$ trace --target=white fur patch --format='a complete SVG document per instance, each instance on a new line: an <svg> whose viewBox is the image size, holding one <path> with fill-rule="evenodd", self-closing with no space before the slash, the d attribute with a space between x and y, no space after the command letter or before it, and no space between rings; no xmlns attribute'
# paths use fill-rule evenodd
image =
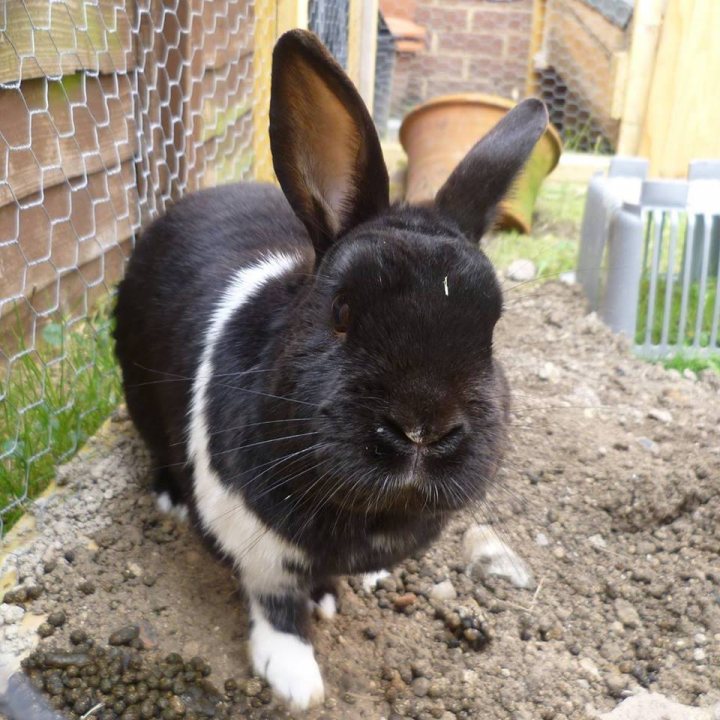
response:
<svg viewBox="0 0 720 720"><path fill-rule="evenodd" d="M169 494L165 492L155 495L156 506L158 511L165 514L169 514L173 508L173 504Z"/></svg>
<svg viewBox="0 0 720 720"><path fill-rule="evenodd" d="M184 504L173 504L169 494L166 492L155 495L156 507L160 513L171 515L181 522L187 522L189 515L188 507Z"/></svg>
<svg viewBox="0 0 720 720"><path fill-rule="evenodd" d="M206 391L213 373L213 355L216 344L234 313L260 291L267 282L292 270L300 262L298 257L282 254L273 254L256 264L238 271L221 297L211 318L199 367L194 383L189 426L189 454L194 466L194 492L199 518L204 527L218 542L224 552L233 559L241 571L246 588L252 593L272 593L295 583L294 579L283 567L283 558L301 565L308 564L304 554L299 548L288 543L263 523L246 505L241 494L225 487L210 463L208 424L206 414Z"/></svg>
<svg viewBox="0 0 720 720"><path fill-rule="evenodd" d="M376 588L379 581L391 574L385 569L375 572L367 573L362 576L362 587L367 592L372 592Z"/></svg>
<svg viewBox="0 0 720 720"><path fill-rule="evenodd" d="M316 604L317 613L320 618L324 620L331 620L337 615L337 605L335 596L331 593L325 593Z"/></svg>
<svg viewBox="0 0 720 720"><path fill-rule="evenodd" d="M304 641L295 635L278 631L271 626L256 603L251 603L251 616L253 623L250 639L250 653L255 672L266 679L275 693L296 710L303 710L323 702L324 698L324 689L322 677L311 644Z"/></svg>

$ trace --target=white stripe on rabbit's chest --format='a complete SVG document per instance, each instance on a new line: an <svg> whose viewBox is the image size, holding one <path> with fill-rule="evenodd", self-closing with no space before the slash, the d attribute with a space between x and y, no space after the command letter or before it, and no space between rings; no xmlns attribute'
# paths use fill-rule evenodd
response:
<svg viewBox="0 0 720 720"><path fill-rule="evenodd" d="M193 463L195 503L202 525L252 581L255 587L265 579L274 585L287 572L282 561L289 560L304 566L307 561L302 551L284 540L261 521L247 506L241 494L224 487L210 460L208 421L206 415L207 389L213 370L213 356L216 345L231 317L270 281L285 274L297 266L299 259L291 255L273 254L260 262L238 271L233 277L212 314L197 374L194 381L189 426L189 457Z"/></svg>

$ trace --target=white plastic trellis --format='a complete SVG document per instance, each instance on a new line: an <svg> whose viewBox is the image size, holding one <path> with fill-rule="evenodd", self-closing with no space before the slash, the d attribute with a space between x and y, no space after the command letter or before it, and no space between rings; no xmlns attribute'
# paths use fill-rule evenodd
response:
<svg viewBox="0 0 720 720"><path fill-rule="evenodd" d="M614 330L634 339L636 351L643 356L655 358L682 352L701 356L720 351L720 159L691 162L687 180L645 180L647 162L637 158L614 158L608 176L598 175L591 181L584 214L577 277L587 297L590 309L598 311L602 319Z"/></svg>

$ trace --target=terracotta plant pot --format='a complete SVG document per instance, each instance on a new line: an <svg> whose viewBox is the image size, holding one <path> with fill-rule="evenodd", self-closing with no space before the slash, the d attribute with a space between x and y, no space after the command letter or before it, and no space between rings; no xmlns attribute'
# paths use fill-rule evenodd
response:
<svg viewBox="0 0 720 720"><path fill-rule="evenodd" d="M408 156L407 180L405 198L409 202L423 202L431 200L455 167L475 143L491 129L516 103L497 96L469 93L437 97L413 109L404 119L400 129L400 141ZM504 229L514 229L524 233L530 233L534 205L540 186L545 178L556 166L562 150L562 144L556 129L550 125L537 143L526 166L501 206L497 224Z"/></svg>

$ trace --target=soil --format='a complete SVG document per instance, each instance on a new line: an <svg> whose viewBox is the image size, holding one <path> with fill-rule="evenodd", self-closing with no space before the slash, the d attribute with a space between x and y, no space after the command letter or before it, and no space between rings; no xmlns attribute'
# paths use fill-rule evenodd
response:
<svg viewBox="0 0 720 720"><path fill-rule="evenodd" d="M315 625L315 646L326 684L326 706L307 714L307 718L481 718L485 720L576 720L609 711L642 687L691 706L708 706L720 700L720 376L681 374L633 358L624 341L611 334L594 316L584 316L578 290L558 283L511 287L496 343L514 389L513 442L501 480L485 505L460 516L428 553L399 565L373 592L364 591L357 577L342 581L339 616ZM42 624L40 646L68 648L71 631L82 629L101 645L122 626L139 625L144 658L202 656L213 669L209 678L222 692L226 678L238 682L231 703L233 717L272 718L288 714L252 676L246 656L247 616L241 591L230 569L213 559L186 524L158 513L147 490L148 459L122 409L100 435L60 472L67 488L36 504L36 530L4 562L19 586L39 588L0 606L0 643L6 652L21 652L49 613L65 612L62 624ZM462 538L475 524L489 524L532 570L535 585L524 590L467 564Z"/></svg>

